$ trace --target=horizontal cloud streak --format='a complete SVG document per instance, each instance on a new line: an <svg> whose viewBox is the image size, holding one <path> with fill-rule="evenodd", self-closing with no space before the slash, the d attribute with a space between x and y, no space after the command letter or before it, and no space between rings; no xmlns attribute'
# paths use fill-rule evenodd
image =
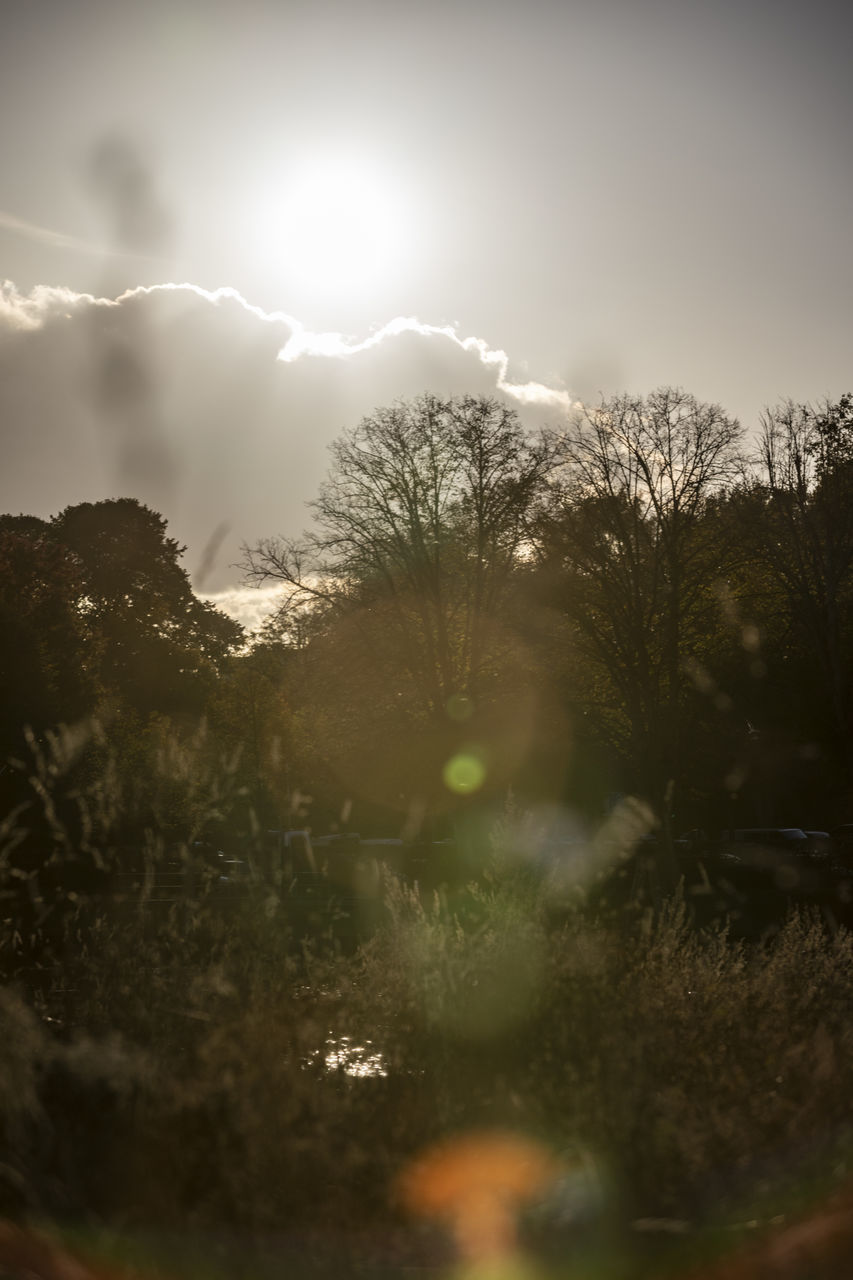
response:
<svg viewBox="0 0 853 1280"><path fill-rule="evenodd" d="M0 231L4 230L47 245L57 249L69 250L101 258L123 258L150 261L157 261L149 255L125 249L118 249L102 243L96 243L27 221L0 209Z"/></svg>

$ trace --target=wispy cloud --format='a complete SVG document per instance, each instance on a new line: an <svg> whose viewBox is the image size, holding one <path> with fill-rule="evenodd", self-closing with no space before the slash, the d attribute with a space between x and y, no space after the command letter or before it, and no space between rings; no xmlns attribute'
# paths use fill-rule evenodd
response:
<svg viewBox="0 0 853 1280"><path fill-rule="evenodd" d="M33 223L8 212L0 210L0 229L60 249L64 249L99 257L119 258L130 258L151 261L155 260L149 255L111 247L103 243L94 242Z"/></svg>

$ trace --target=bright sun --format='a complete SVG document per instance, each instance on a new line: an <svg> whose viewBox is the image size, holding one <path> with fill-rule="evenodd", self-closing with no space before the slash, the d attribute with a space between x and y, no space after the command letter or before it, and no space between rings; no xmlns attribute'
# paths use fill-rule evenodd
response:
<svg viewBox="0 0 853 1280"><path fill-rule="evenodd" d="M353 296L377 288L387 279L400 254L403 238L404 220L392 187L368 167L353 161L325 161L299 167L273 196L267 198L256 221L256 238L267 261L297 287L325 294Z"/></svg>

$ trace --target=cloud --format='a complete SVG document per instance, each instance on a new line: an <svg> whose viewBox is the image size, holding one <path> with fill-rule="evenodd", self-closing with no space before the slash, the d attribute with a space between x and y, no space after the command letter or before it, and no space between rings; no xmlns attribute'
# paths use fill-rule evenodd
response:
<svg viewBox="0 0 853 1280"><path fill-rule="evenodd" d="M37 286L27 295L20 294L12 281L6 280L0 284L0 338L4 329L30 330L42 328L47 322L62 316L67 319L71 319L71 311L81 307L91 306L114 307L120 304L114 300L97 298L90 294L82 294L61 286Z"/></svg>
<svg viewBox="0 0 853 1280"><path fill-rule="evenodd" d="M111 247L103 243L99 243L74 236L23 219L6 211L0 210L0 229L58 249L64 249L101 258L117 258L150 261L157 261L151 255L132 250Z"/></svg>
<svg viewBox="0 0 853 1280"><path fill-rule="evenodd" d="M0 417L6 429L6 465L0 475L0 509L47 515L73 503L123 495L138 497L166 515L172 534L188 546L187 566L207 593L235 587L241 544L274 534L297 535L310 520L309 503L326 472L326 447L345 429L379 405L431 391L438 395L483 394L505 399L531 427L563 416L573 402L566 389L519 377L506 354L477 337L461 337L454 328L400 316L365 337L310 332L294 315L263 311L230 288L208 290L192 284L169 283L131 288L113 299L42 286L23 296L9 281L0 290Z"/></svg>
<svg viewBox="0 0 853 1280"><path fill-rule="evenodd" d="M0 229L58 248L66 248L85 253L91 253L99 256L104 252L103 247L20 218L7 212L0 210Z"/></svg>
<svg viewBox="0 0 853 1280"><path fill-rule="evenodd" d="M483 339L474 336L460 337L454 326L426 324L413 317L396 317L361 340L335 331L315 332L305 328L293 315L280 311L268 312L248 302L236 289L225 286L212 291L189 283L165 283L150 286L140 286L126 291L117 298L117 304L139 295L175 290L189 292L215 305L225 301L234 302L248 313L267 323L286 326L291 332L278 354L279 361L290 364L304 357L343 359L359 355L403 334L414 334L424 338L443 340L465 352L475 354L484 367L495 370L495 390L525 405L537 405L569 412L579 404L566 389L551 387L536 381L518 382L509 377L510 359L504 350L491 348Z"/></svg>
<svg viewBox="0 0 853 1280"><path fill-rule="evenodd" d="M112 232L112 244L100 238L97 242L48 227L0 209L0 230L56 249L96 257L105 261L122 260L131 263L159 263L162 271L165 263L163 252L169 242L172 226L171 218L157 195L153 174L135 142L117 135L105 137L92 148L84 174L102 212L106 213Z"/></svg>
<svg viewBox="0 0 853 1280"><path fill-rule="evenodd" d="M299 326L279 354L279 360L291 362L303 356L346 357L355 355L403 333L414 333L426 338L440 338L457 345L461 350L476 354L483 365L496 370L495 389L523 404L548 406L568 412L577 404L566 390L548 387L540 382L514 382L509 377L509 357L504 350L490 348L484 340L476 337L460 338L454 327L425 324L413 317L397 317L362 341L348 339L339 333L310 333Z"/></svg>
<svg viewBox="0 0 853 1280"><path fill-rule="evenodd" d="M287 596L287 588L283 586L236 586L213 592L199 592L200 597L240 622L248 633L257 632L274 611L281 606Z"/></svg>

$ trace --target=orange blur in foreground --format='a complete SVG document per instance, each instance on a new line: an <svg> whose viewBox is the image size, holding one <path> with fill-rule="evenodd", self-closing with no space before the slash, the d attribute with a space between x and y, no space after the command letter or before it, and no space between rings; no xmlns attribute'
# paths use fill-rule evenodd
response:
<svg viewBox="0 0 853 1280"><path fill-rule="evenodd" d="M449 1140L427 1150L405 1170L399 1181L400 1196L407 1208L416 1215L440 1221L451 1227L461 1258L472 1263L505 1257L516 1250L516 1218L522 1206L544 1191L561 1172L560 1166L544 1148L528 1139L509 1134L486 1132Z"/></svg>

